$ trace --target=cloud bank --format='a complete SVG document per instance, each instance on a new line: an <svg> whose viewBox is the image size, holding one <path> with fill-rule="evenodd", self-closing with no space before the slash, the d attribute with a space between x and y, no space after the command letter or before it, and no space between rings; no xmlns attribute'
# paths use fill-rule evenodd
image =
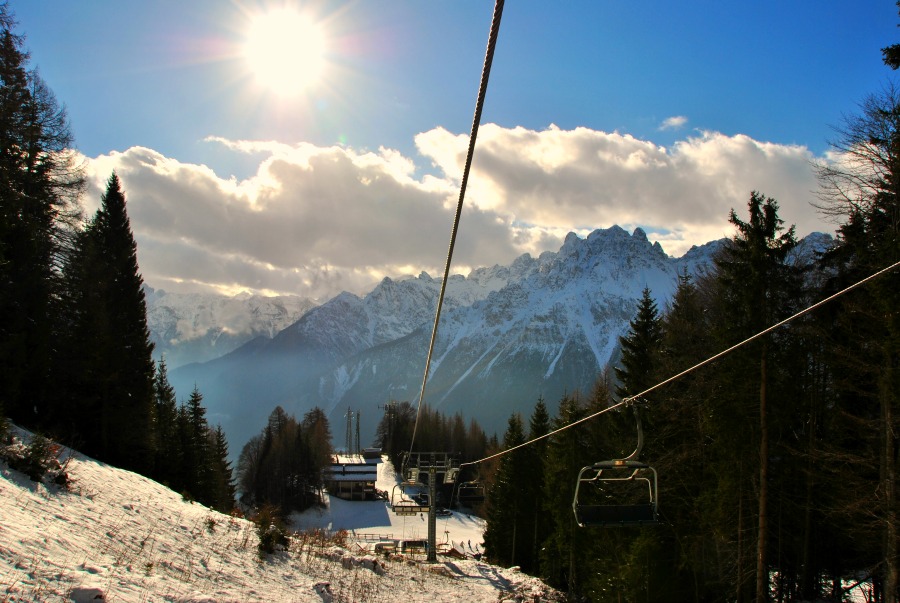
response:
<svg viewBox="0 0 900 603"><path fill-rule="evenodd" d="M336 146L208 139L236 153L263 157L253 177L241 180L222 177L210 167L182 162L141 146L88 159L91 187L85 203L89 212L96 208L106 179L115 169L124 185L142 275L149 286L174 291L252 292L301 295L324 300L344 290L363 293L384 276L416 274L424 269L436 277L443 272L468 138L437 127L415 137L419 157L412 158L383 147L376 152ZM666 148L630 136L581 128L563 130L553 126L541 131L485 124L480 131L453 260L453 272L465 273L473 267L509 263L520 254L556 250L570 230L580 235L616 224L628 229L640 226L672 256L682 255L690 246L733 234L726 217L732 207L741 215L753 189L778 200L786 224L797 224L798 234L832 230L811 205L817 188L808 148L759 142L746 136L704 132Z"/></svg>

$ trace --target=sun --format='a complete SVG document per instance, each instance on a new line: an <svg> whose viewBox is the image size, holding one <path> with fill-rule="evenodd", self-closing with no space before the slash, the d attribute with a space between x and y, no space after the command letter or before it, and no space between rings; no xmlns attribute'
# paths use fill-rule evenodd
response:
<svg viewBox="0 0 900 603"><path fill-rule="evenodd" d="M278 95L291 96L308 89L320 80L324 69L327 46L322 26L301 13L291 9L285 8L258 14L251 19L246 35L243 54L249 69L259 84Z"/></svg>

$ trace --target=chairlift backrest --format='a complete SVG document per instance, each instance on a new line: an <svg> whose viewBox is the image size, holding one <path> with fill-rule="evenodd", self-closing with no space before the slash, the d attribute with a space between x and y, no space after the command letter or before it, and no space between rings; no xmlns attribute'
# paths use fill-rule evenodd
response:
<svg viewBox="0 0 900 603"><path fill-rule="evenodd" d="M483 502L485 499L485 487L483 483L476 481L460 482L457 494L456 499L459 504L469 505Z"/></svg>
<svg viewBox="0 0 900 603"><path fill-rule="evenodd" d="M638 460L643 446L643 433L637 406L633 405L636 420L638 440L635 450L625 458L598 462L582 468L578 475L573 502L573 509L577 524L582 527L589 526L614 527L654 525L658 523L658 487L656 469Z"/></svg>
<svg viewBox="0 0 900 603"><path fill-rule="evenodd" d="M656 471L649 465L636 461L615 460L601 462L583 468L579 473L573 501L573 509L578 526L620 527L654 525L658 523L657 478Z"/></svg>
<svg viewBox="0 0 900 603"><path fill-rule="evenodd" d="M419 513L428 513L430 509L430 505L427 496L417 492L413 493L411 485L406 483L400 483L393 487L391 495L391 510L398 515L415 515Z"/></svg>

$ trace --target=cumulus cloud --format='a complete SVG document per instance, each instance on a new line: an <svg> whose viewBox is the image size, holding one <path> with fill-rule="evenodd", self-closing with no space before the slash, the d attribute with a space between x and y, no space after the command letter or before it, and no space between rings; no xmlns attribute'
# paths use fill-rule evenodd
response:
<svg viewBox="0 0 900 603"><path fill-rule="evenodd" d="M760 142L743 135L729 136L710 131L679 141L670 150L628 135L578 128L569 131L553 127L543 131L501 128L491 124L481 127L470 184L471 203L496 213L505 223L527 224L546 231L584 231L617 224L626 228L640 226L653 238L658 239L670 255L680 255L692 245L732 234L726 218L731 207L740 213L745 207L751 191L757 190L778 200L784 221L796 224L800 233L829 229L811 205L817 185L811 163L813 157L807 148ZM462 162L462 158L445 150L458 145L459 141L442 130L434 130L417 136L418 151L431 158L448 173L459 171L459 165L444 166L447 159Z"/></svg>
<svg viewBox="0 0 900 603"><path fill-rule="evenodd" d="M415 137L416 148L430 165L422 165L394 150L358 151L350 148L254 141L209 140L237 152L261 155L257 172L248 179L222 178L210 167L180 162L150 149L136 147L89 160L93 186L86 203L93 210L108 176L115 169L124 185L142 273L149 286L171 290L203 290L290 293L325 299L343 290L363 293L382 277L427 271L436 276L443 271L468 138L438 127ZM786 223L797 223L799 233L829 229L810 205L816 185L807 148L759 142L747 137L707 132L680 141L668 149L626 135L579 128L565 131L553 126L541 131L485 125L481 128L454 257L454 272L496 263L508 263L521 254L557 250L568 231L584 235L594 229L618 224L626 228L641 227L671 255L679 255L693 245L732 234L726 218L731 207L742 212L753 189L779 200Z"/></svg>
<svg viewBox="0 0 900 603"><path fill-rule="evenodd" d="M673 116L666 119L660 124L659 129L664 131L665 130L677 130L682 128L688 123L688 118L684 116Z"/></svg>

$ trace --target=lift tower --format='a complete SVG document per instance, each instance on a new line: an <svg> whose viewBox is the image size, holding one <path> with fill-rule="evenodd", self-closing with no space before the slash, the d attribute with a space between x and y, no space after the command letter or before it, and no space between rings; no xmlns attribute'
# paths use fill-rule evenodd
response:
<svg viewBox="0 0 900 603"><path fill-rule="evenodd" d="M418 513L428 513L428 521L427 562L432 563L436 562L436 506L437 484L439 480L444 484L454 484L459 472L458 461L445 452L412 452L405 455L402 467L403 482L394 487L391 497L391 509L399 515L414 515ZM421 488L420 477L423 473L428 475L428 491L427 500L423 500L420 493L415 491Z"/></svg>

